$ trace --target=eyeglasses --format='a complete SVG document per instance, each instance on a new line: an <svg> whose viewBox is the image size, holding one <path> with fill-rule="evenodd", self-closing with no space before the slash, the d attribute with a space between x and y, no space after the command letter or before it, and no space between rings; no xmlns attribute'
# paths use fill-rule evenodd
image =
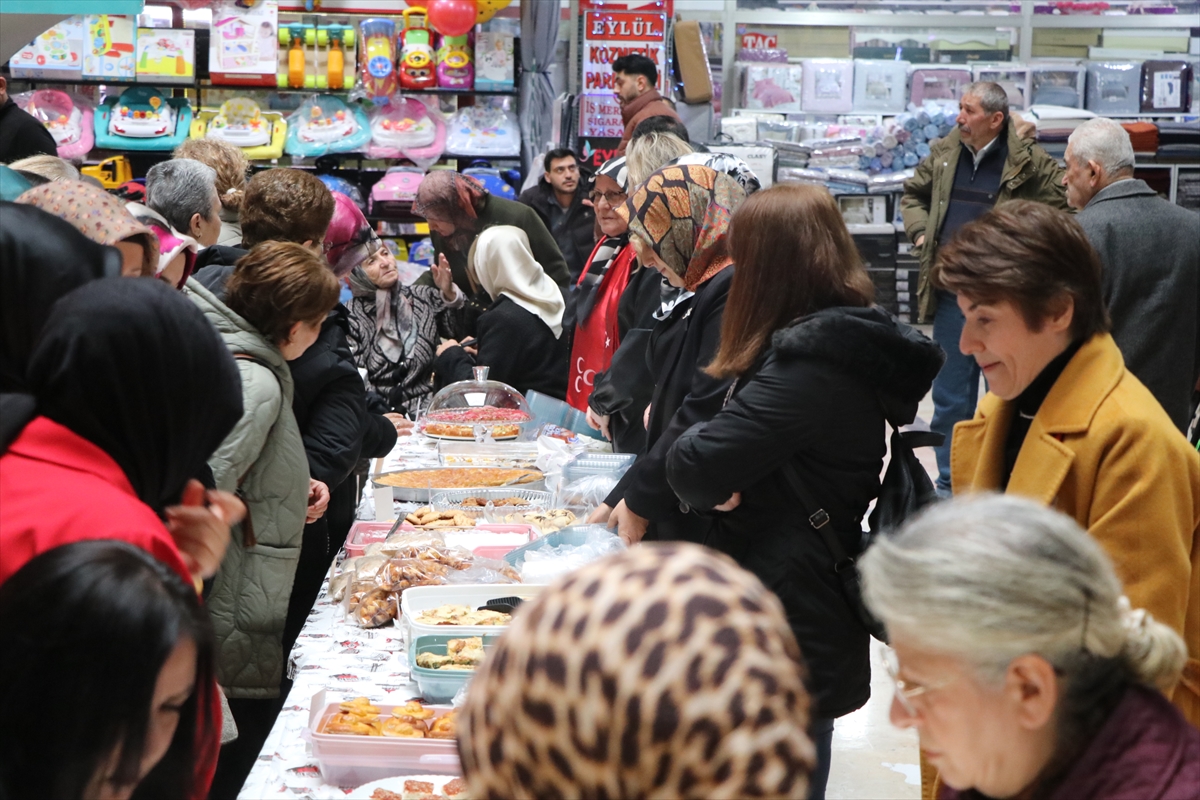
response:
<svg viewBox="0 0 1200 800"><path fill-rule="evenodd" d="M895 696L909 716L917 716L918 712L912 701L916 698L946 687L957 680L957 676L932 684L918 684L907 682L899 677L900 666L898 657L893 649L889 647L884 649L884 660L887 671L895 686Z"/></svg>
<svg viewBox="0 0 1200 800"><path fill-rule="evenodd" d="M611 206L615 206L627 199L627 193L622 191L612 191L606 192L592 191L589 197L593 204L597 203L602 198Z"/></svg>

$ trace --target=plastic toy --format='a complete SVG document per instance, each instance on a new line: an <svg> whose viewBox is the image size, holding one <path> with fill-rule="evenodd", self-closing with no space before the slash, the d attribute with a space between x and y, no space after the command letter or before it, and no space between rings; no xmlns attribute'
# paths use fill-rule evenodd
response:
<svg viewBox="0 0 1200 800"><path fill-rule="evenodd" d="M135 50L135 31L133 18L115 15L88 15L84 17L85 46L83 52L83 77L103 79L132 81L136 75L134 56Z"/></svg>
<svg viewBox="0 0 1200 800"><path fill-rule="evenodd" d="M362 87L370 98L386 97L395 91L397 84L396 67L395 24L392 20L382 19L368 19L361 22L361 31L365 50L362 61Z"/></svg>
<svg viewBox="0 0 1200 800"><path fill-rule="evenodd" d="M346 178L327 174L320 174L315 176L324 183L331 192L336 192L346 196L365 213L367 209L367 205L358 186Z"/></svg>
<svg viewBox="0 0 1200 800"><path fill-rule="evenodd" d="M139 28L136 46L137 79L152 82L190 83L195 79L195 30Z"/></svg>
<svg viewBox="0 0 1200 800"><path fill-rule="evenodd" d="M434 87L436 80L434 69L435 52L432 46L432 33L426 25L427 17L425 9L418 6L406 9L402 14L406 25L399 33L400 53L400 86L404 89L425 89ZM414 23L413 17L419 18L419 23Z"/></svg>
<svg viewBox="0 0 1200 800"><path fill-rule="evenodd" d="M371 116L372 142L367 154L372 158L393 158L404 157L419 163L426 162L432 163L444 151L446 134L445 123L440 114L431 110L419 100L396 95L392 97L387 105L376 110Z"/></svg>
<svg viewBox="0 0 1200 800"><path fill-rule="evenodd" d="M198 112L191 126L190 138L196 139L209 137L221 139L242 148L246 157L252 160L267 160L282 157L288 124L280 112L263 112L255 101L244 97L238 97L225 102L218 111L207 110Z"/></svg>
<svg viewBox="0 0 1200 800"><path fill-rule="evenodd" d="M285 153L295 156L317 156L332 153L355 152L364 149L369 142L371 134L368 120L364 111L357 105L349 106L339 98L331 95L315 95L305 102L289 117Z"/></svg>
<svg viewBox="0 0 1200 800"><path fill-rule="evenodd" d="M483 105L463 108L454 114L447 124L446 150L450 153L463 156L514 156L520 154L520 134L516 116L501 107Z"/></svg>
<svg viewBox="0 0 1200 800"><path fill-rule="evenodd" d="M96 165L84 166L80 168L81 174L90 176L100 181L105 189L114 189L132 180L132 171L130 163L127 157L120 155L107 158Z"/></svg>
<svg viewBox="0 0 1200 800"><path fill-rule="evenodd" d="M214 9L209 54L210 78L215 85L241 85L274 86L276 82L278 8L276 2L263 2L248 8L241 3L227 3Z"/></svg>
<svg viewBox="0 0 1200 800"><path fill-rule="evenodd" d="M442 88L471 90L474 85L474 71L472 49L467 35L460 36L442 36L436 55L437 63L436 67L437 85Z"/></svg>
<svg viewBox="0 0 1200 800"><path fill-rule="evenodd" d="M94 146L93 119L94 114L90 103L80 98L75 98L59 90L43 89L12 96L15 103L41 122L50 131L56 142L59 157L69 160L84 157Z"/></svg>
<svg viewBox="0 0 1200 800"><path fill-rule="evenodd" d="M510 200L517 200L518 196L514 188L505 180L501 171L491 167L473 167L462 170L462 174L472 177L479 181L490 194Z"/></svg>
<svg viewBox="0 0 1200 800"><path fill-rule="evenodd" d="M279 51L279 63L276 81L279 87L316 89L341 91L354 83L356 33L354 27L336 24L316 26L298 22L280 26L278 31Z"/></svg>
<svg viewBox="0 0 1200 800"><path fill-rule="evenodd" d="M192 109L187 98L165 98L158 89L146 86L136 86L128 89L119 97L108 97L97 110L94 119L95 145L102 148L149 151L173 149L187 138L192 120Z"/></svg>
<svg viewBox="0 0 1200 800"><path fill-rule="evenodd" d="M392 214L404 214L410 212L411 206L415 199L417 190L425 175L425 171L416 167L400 166L390 168L381 180L375 184L370 193L370 213L387 215Z"/></svg>

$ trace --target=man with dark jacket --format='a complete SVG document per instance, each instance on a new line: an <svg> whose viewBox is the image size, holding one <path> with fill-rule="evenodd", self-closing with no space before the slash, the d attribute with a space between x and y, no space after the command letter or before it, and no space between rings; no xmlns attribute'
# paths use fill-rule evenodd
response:
<svg viewBox="0 0 1200 800"><path fill-rule="evenodd" d="M519 201L535 210L557 243L568 268L572 286L576 282L594 245L595 215L582 180L576 156L569 149L561 148L549 151L544 159L544 174L537 184L521 194Z"/></svg>
<svg viewBox="0 0 1200 800"><path fill-rule="evenodd" d="M979 366L958 348L965 319L952 293L933 290L928 280L940 243L948 242L959 228L1009 199L1031 200L1066 209L1061 169L1051 155L1019 135L1014 119L1010 120L1007 92L996 83L976 81L963 91L956 129L931 148L930 155L917 166L914 177L906 181L901 206L906 232L921 262L918 295L921 322L934 321L933 337L946 353L946 361L933 384L934 413L930 428L945 435L944 445L935 448L939 472L936 486L940 495L950 496L950 455L953 426L973 417L978 400Z"/></svg>
<svg viewBox="0 0 1200 800"><path fill-rule="evenodd" d="M641 54L631 53L613 60L614 88L621 109L624 132L615 155L624 156L634 131L642 121L650 117L663 116L679 119L674 107L657 91L658 69L651 59Z"/></svg>
<svg viewBox="0 0 1200 800"><path fill-rule="evenodd" d="M1080 210L1076 218L1101 259L1104 299L1112 320L1112 333L1128 368L1150 390L1179 429L1186 432L1194 387L1200 374L1200 214L1168 202L1141 180L1133 178L1134 152L1127 132L1114 120L1098 118L1086 121L1071 134L1066 152L1067 170L1064 177L1069 205Z"/></svg>
<svg viewBox="0 0 1200 800"><path fill-rule="evenodd" d="M19 107L8 94L6 77L0 76L0 164L7 164L30 156L42 154L57 156L58 151L54 138L42 123Z"/></svg>

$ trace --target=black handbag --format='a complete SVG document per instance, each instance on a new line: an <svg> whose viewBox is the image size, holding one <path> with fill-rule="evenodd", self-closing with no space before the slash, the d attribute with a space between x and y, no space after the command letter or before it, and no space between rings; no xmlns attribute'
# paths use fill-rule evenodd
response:
<svg viewBox="0 0 1200 800"><path fill-rule="evenodd" d="M891 458L884 476L876 505L869 517L869 531L864 533L859 553L852 556L846 551L834 528L830 515L809 491L790 461L782 469L783 475L806 511L810 511L807 522L820 536L833 559L833 570L839 580L844 598L862 626L869 634L883 642L888 642L885 627L867 609L862 599L861 578L856 561L857 557L868 548L881 533L889 535L907 518L936 499L936 493L932 482L913 451L914 447L939 445L945 440L942 434L930 431L901 431L888 419L891 429Z"/></svg>

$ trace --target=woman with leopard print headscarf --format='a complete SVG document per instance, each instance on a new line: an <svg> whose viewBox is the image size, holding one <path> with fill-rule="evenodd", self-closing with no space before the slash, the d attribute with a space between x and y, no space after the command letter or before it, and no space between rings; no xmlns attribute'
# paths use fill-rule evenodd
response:
<svg viewBox="0 0 1200 800"><path fill-rule="evenodd" d="M663 301L647 344L646 358L655 381L651 403L645 418L646 447L589 522L610 524L629 544L642 540L679 540L704 543L712 519L693 514L681 504L666 480L665 457L675 439L692 425L710 420L721 408L732 380L708 376L703 369L717 353L724 309L734 271L728 247L728 229L733 212L746 197L741 187L731 178L704 165L672 165L657 170L631 194L623 209L629 218L629 240L643 266L655 268L678 293Z"/></svg>
<svg viewBox="0 0 1200 800"><path fill-rule="evenodd" d="M805 798L816 754L807 733L809 700L802 683L800 652L778 601L758 580L724 556L688 543L642 546L582 568L525 604L474 678L460 717L458 744L469 795L478 798L593 797Z"/></svg>

